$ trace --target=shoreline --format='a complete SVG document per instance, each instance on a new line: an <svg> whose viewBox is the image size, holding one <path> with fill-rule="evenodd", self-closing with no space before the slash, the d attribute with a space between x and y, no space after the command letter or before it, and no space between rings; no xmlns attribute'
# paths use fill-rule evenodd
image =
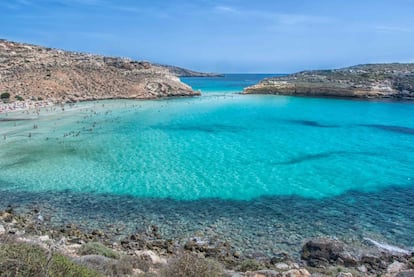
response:
<svg viewBox="0 0 414 277"><path fill-rule="evenodd" d="M229 242L223 241L219 238L208 240L196 237L190 237L183 243L163 238L156 225L151 225L144 231L136 232L119 239L113 237L101 229L85 232L78 225L68 222L59 227L49 225L49 218L45 216L36 208L26 213L19 213L10 207L0 212L0 247L4 241L10 240L31 245L38 245L42 247L62 254L75 262L90 257L86 255L79 253L79 249L93 243L98 243L114 252L117 257L126 256L148 261L146 268L136 268L134 272L138 274L151 273L160 276L162 272L177 260L186 255L197 257L202 260L212 260L219 264L226 276L335 276L341 277L350 276L412 276L399 274L414 274L414 252L410 252L391 245L381 244L373 240L370 241L370 249L351 249L341 241L325 237L314 238L305 242L300 253L300 259L294 259L285 253L279 253L270 257L247 257L233 248ZM93 255L103 256L102 254L94 253Z"/></svg>
<svg viewBox="0 0 414 277"><path fill-rule="evenodd" d="M37 101L33 100L27 100L23 101L17 101L9 103L6 103L0 102L0 114L10 113L14 112L25 111L33 109L36 110L57 105L57 104L52 101L48 100L41 100Z"/></svg>

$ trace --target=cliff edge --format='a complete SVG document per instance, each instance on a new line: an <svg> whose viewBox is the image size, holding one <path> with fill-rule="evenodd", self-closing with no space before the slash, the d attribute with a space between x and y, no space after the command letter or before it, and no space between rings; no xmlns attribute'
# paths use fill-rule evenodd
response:
<svg viewBox="0 0 414 277"><path fill-rule="evenodd" d="M340 69L328 70L305 71L285 76L275 77L265 79L253 86L247 88L242 92L245 94L271 94L290 95L313 96L349 97L364 98L385 98L408 99L414 99L414 63L406 64L392 63L390 64L373 64L359 65Z"/></svg>
<svg viewBox="0 0 414 277"><path fill-rule="evenodd" d="M110 57L66 51L4 40L0 40L0 94L10 102L21 100L46 100L54 102L70 102L92 100L121 98L128 99L148 99L175 96L190 96L199 95L199 92L193 91L191 87L183 83L165 68L146 62L135 61L125 58Z"/></svg>

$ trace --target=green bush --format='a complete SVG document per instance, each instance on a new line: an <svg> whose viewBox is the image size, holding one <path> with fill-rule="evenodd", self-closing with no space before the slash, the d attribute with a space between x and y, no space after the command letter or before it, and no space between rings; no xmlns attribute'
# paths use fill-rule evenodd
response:
<svg viewBox="0 0 414 277"><path fill-rule="evenodd" d="M24 101L24 98L18 95L14 97L19 101Z"/></svg>
<svg viewBox="0 0 414 277"><path fill-rule="evenodd" d="M3 244L3 242L0 246L0 272L3 274L0 276L44 276L46 271L47 259L47 255L45 251L38 246L18 243Z"/></svg>
<svg viewBox="0 0 414 277"><path fill-rule="evenodd" d="M109 248L100 243L96 242L91 242L83 245L81 247L78 251L79 256L80 255L98 255L114 259L118 259L120 258L119 254L118 254Z"/></svg>
<svg viewBox="0 0 414 277"><path fill-rule="evenodd" d="M102 275L88 268L74 263L64 256L59 254L55 254L52 258L48 270L48 276L61 277L71 276L88 277L98 277Z"/></svg>
<svg viewBox="0 0 414 277"><path fill-rule="evenodd" d="M91 270L83 266L77 265L67 258L59 254L54 254L49 257L48 251L36 245L14 242L8 242L0 241L0 276L31 276L35 277L52 276L67 276L90 277L100 277L99 273Z"/></svg>
<svg viewBox="0 0 414 277"><path fill-rule="evenodd" d="M1 94L0 97L1 101L6 102L8 102L10 97L10 93L6 92L5 92Z"/></svg>
<svg viewBox="0 0 414 277"><path fill-rule="evenodd" d="M0 99L5 100L10 98L10 93L6 92L5 92L0 95Z"/></svg>
<svg viewBox="0 0 414 277"><path fill-rule="evenodd" d="M176 259L172 260L170 264L162 271L162 276L169 277L180 277L184 276L193 277L215 277L224 276L224 270L221 264L215 261L208 259L204 258L200 258L193 254L185 253Z"/></svg>
<svg viewBox="0 0 414 277"><path fill-rule="evenodd" d="M242 272L251 271L256 271L262 269L263 269L263 265L261 264L257 261L253 259L250 259L243 261L239 267L238 266L238 270Z"/></svg>
<svg viewBox="0 0 414 277"><path fill-rule="evenodd" d="M85 255L75 259L74 261L78 264L82 265L95 270L101 273L105 276L115 276L113 277L129 275L133 274L133 269L137 268L134 264L134 257L126 256L121 257L119 260L112 259L99 255Z"/></svg>

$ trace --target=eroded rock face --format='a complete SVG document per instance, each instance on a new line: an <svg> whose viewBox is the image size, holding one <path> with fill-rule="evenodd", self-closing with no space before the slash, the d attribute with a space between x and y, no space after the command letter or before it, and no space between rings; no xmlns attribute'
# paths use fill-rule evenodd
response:
<svg viewBox="0 0 414 277"><path fill-rule="evenodd" d="M147 62L140 62L124 58L106 57L95 55L71 52L2 40L0 40L0 93L9 92L11 102L19 100L49 100L55 102L69 102L91 100L120 98L131 99L144 99L175 96L191 96L200 94L183 83L166 69Z"/></svg>
<svg viewBox="0 0 414 277"><path fill-rule="evenodd" d="M291 95L314 96L348 97L367 98L393 98L414 99L414 64L373 64L369 65L361 65L340 69L330 70L305 71L285 76L264 79L259 83L244 90L244 94L270 94Z"/></svg>
<svg viewBox="0 0 414 277"><path fill-rule="evenodd" d="M380 248L376 245L373 247L358 250L354 249L348 249L344 243L340 241L327 238L318 238L307 242L302 249L301 258L306 262L308 266L322 268L327 268L331 266L340 266L348 268L353 268L357 271L365 274L388 274L392 276L411 267L410 259L413 259L414 253L406 252L396 252Z"/></svg>
<svg viewBox="0 0 414 277"><path fill-rule="evenodd" d="M308 241L303 247L301 255L302 259L307 261L310 266L319 266L329 264L335 264L342 256L344 251L344 247L343 243L335 240L325 239L316 239Z"/></svg>

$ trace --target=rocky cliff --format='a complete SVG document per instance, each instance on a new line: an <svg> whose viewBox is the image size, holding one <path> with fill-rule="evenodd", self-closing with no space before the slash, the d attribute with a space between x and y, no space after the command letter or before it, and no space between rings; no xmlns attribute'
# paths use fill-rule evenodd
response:
<svg viewBox="0 0 414 277"><path fill-rule="evenodd" d="M48 100L54 102L67 102L91 100L120 98L131 99L145 99L174 96L191 96L200 94L183 83L166 69L147 62L134 61L126 58L107 57L96 55L64 51L32 45L0 40L0 93L5 98L5 93L10 94L9 101L26 100Z"/></svg>
<svg viewBox="0 0 414 277"><path fill-rule="evenodd" d="M292 95L315 96L349 97L366 98L391 98L414 99L414 64L403 64L393 63L391 64L375 64L359 65L340 69L330 70L305 71L285 76L268 78L253 86L246 88L243 93L248 94L271 94Z"/></svg>

